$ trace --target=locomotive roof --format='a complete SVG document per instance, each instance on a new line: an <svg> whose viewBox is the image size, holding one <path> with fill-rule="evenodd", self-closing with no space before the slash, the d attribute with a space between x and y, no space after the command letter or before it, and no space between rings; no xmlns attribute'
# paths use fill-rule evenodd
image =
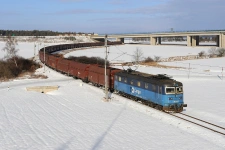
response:
<svg viewBox="0 0 225 150"><path fill-rule="evenodd" d="M130 78L137 80L155 84L165 85L172 86L175 84L181 86L182 84L182 83L173 79L169 76L165 74L158 74L156 75L144 73L136 71L126 70L124 70L115 74L121 76L125 77Z"/></svg>

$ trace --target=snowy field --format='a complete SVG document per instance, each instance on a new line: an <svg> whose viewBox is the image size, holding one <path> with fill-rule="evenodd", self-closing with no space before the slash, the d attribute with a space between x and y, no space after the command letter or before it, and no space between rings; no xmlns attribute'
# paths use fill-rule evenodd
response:
<svg viewBox="0 0 225 150"><path fill-rule="evenodd" d="M220 150L225 149L225 138L221 135L178 119L153 109L114 94L112 95L113 99L109 102L102 102L104 95L103 90L81 82L81 81L60 74L48 68L44 74L43 68L37 69L37 74L43 74L50 77L47 79L26 79L0 83L0 92L1 96L0 101L0 149L7 149L11 150L18 149L62 150L69 149L102 149L106 150L123 149L134 149L185 150L189 149L194 150L204 149L205 150ZM225 87L224 79L222 79L222 73L221 68L225 66L225 58L216 58L212 59L207 59L177 62L163 63L165 65L183 67L176 69L169 69L141 66L138 67L138 71L146 72L154 74L163 73L167 73L184 84L184 100L188 107L183 111L185 113L219 125L225 127L225 112L224 108L225 102L225 95L224 91ZM141 48L145 56L158 56L165 57L191 55L197 55L201 50L208 51L209 47L197 47L197 48L178 46L161 46L139 45L125 45L121 46L113 46L109 48L109 60L122 61L129 61L133 52L137 46ZM45 94L34 92L27 92L25 87L38 86L44 86L59 85L59 90ZM97 48L88 50L76 51L66 55L73 55L78 56L83 55L104 57L104 48ZM20 56L33 57L33 52L32 44L28 44L24 49L24 55L21 51ZM196 64L200 64L200 67L196 67ZM218 69L213 68L212 66L218 67Z"/></svg>
<svg viewBox="0 0 225 150"><path fill-rule="evenodd" d="M198 55L199 52L203 51L208 52L209 46L207 47L196 47L176 46L172 45L166 46L154 46L150 45L134 44L124 44L126 45L116 46L110 46L108 49L109 52L108 59L111 62L129 62L133 61L133 59L132 55L134 55L134 51L136 51L136 49L140 49L143 53L143 57L146 58L146 57L150 57L154 58L154 56L159 56L162 58L166 58L174 56L181 56L194 55ZM65 57L72 56L81 56L85 54L87 56L92 56L105 58L105 48L94 48L86 50L84 54L83 50L79 50L66 54Z"/></svg>
<svg viewBox="0 0 225 150"><path fill-rule="evenodd" d="M23 57L25 58L29 58L33 57L33 56L38 54L38 48L40 49L44 47L44 45L46 46L55 44L54 45L58 44L56 43L42 43L36 44L36 48L35 45L35 43L33 42L18 42L18 46L15 48L19 49L18 54L18 55ZM0 42L0 59L4 58L4 57L6 54L6 52L2 51L2 48L6 47L5 46L5 42L1 41Z"/></svg>
<svg viewBox="0 0 225 150"><path fill-rule="evenodd" d="M46 47L52 45L66 44L73 43L73 42L74 41L65 40L64 38L66 37L55 36L57 37L51 36L47 36L44 38L34 39L37 41L33 42L25 42L33 39L31 38L33 37L27 37L21 36L23 37L18 37L16 38L18 42L18 46L15 48L19 48L19 50L18 55L23 57L26 58L30 58L37 54L38 54L38 50L46 46ZM81 36L75 36L76 40L75 42L91 42L93 41L89 38L91 37ZM7 54L1 49L6 46L4 45L6 44L1 38L0 41L0 59L5 58L3 57Z"/></svg>
<svg viewBox="0 0 225 150"><path fill-rule="evenodd" d="M21 42L19 43L18 44L19 51L18 55L23 57L25 58L29 58L34 56L34 53L38 54L36 53L38 52L37 48L35 52L34 49L34 43L31 43ZM0 59L4 58L4 57L6 54L6 52L2 51L2 48L5 47L5 42L0 41ZM41 45L40 47L42 48Z"/></svg>

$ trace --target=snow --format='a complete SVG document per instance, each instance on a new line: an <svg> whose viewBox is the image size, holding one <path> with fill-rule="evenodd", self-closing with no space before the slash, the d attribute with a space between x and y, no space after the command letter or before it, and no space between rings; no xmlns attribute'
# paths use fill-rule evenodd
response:
<svg viewBox="0 0 225 150"><path fill-rule="evenodd" d="M19 51L19 55L24 57L25 58L29 58L33 56L34 56L34 43L18 43ZM2 51L2 48L5 47L5 42L0 41L0 59L2 59L6 54L6 52Z"/></svg>
<svg viewBox="0 0 225 150"><path fill-rule="evenodd" d="M110 46L108 49L109 53L108 60L112 62L129 62L133 61L132 55L134 55L134 50L135 52L138 47L143 53L143 57L150 57L154 58L154 56L159 56L162 58L166 58L174 56L179 56L194 55L198 55L198 53L202 51L206 51L207 52L210 47L192 47L168 45L167 46L161 45L163 46L157 46L138 44L124 44L126 45L118 46ZM103 48L97 47L99 48L94 48L86 50L85 49L85 53L81 50L77 50L73 52L66 54L65 57L74 56L81 56L85 54L87 56L92 56L105 58L105 48Z"/></svg>
<svg viewBox="0 0 225 150"><path fill-rule="evenodd" d="M18 54L18 55L23 57L26 58L30 58L34 56L34 54L37 55L38 53L38 47L39 49L43 48L44 44L45 46L52 45L55 43L51 44L53 43L37 44L39 45L35 44L37 45L36 48L34 46L35 42L18 42L18 46L15 47L18 49L19 49ZM6 52L2 51L2 48L5 47L5 42L1 41L0 42L0 59L4 58L4 57L6 54Z"/></svg>
<svg viewBox="0 0 225 150"><path fill-rule="evenodd" d="M18 50L19 48L18 55L23 57L26 58L30 58L38 54L38 49L52 45L66 44L76 42L94 42L88 36L84 36L80 35L82 36L74 36L76 39L76 41L71 41L63 39L66 37L62 36L45 36L45 38L38 38L30 36L26 36L16 37L17 42L18 40L18 44L16 47ZM0 38L0 59L4 58L4 57L6 54L6 52L2 51L2 48L5 47L5 43L3 38ZM36 44L36 48L35 46ZM33 42L30 42L31 41Z"/></svg>
<svg viewBox="0 0 225 150"><path fill-rule="evenodd" d="M104 95L103 90L74 79L60 74L48 68L44 71L42 67L35 73L47 75L49 79L18 79L8 82L1 82L0 85L0 141L1 149L36 149L45 150L54 149L58 150L67 149L133 149L167 149L171 150L177 149L181 150L192 149L220 150L225 149L225 140L224 136L178 119L166 114L114 94L113 93L111 102L102 102ZM225 96L224 91L225 87L224 80L221 74L220 67L224 67L224 58L215 58L213 59L207 59L191 60L179 62L164 62L165 65L173 66L186 67L187 68L171 69L159 68L143 66L138 66L138 71L141 71L155 74L162 73L166 73L173 76L176 80L181 81L184 85L184 101L189 105L183 112L224 127L225 125L225 110L223 109ZM194 48L179 46L160 46L138 45L111 46L109 57L112 61L117 55L117 60L130 61L131 55L124 55L119 58L118 56L122 53L132 54L136 47L141 47L145 55L167 57L181 55L195 54L203 50L207 51L208 47L200 47ZM58 85L59 89L47 94L26 91L26 87L35 86L47 86ZM66 55L73 55L104 56L104 48L97 48L88 50L76 51ZM20 56L33 57L32 43L26 43ZM215 66L219 69L211 69L206 73L201 73L209 66ZM192 68L190 74L188 68L190 62ZM195 64L200 64L197 68Z"/></svg>

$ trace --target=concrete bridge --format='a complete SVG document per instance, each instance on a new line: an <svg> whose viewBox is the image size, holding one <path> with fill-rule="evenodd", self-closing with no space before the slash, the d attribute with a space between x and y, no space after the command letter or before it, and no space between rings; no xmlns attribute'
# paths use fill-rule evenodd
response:
<svg viewBox="0 0 225 150"><path fill-rule="evenodd" d="M108 38L114 38L117 40L115 41L120 41L124 42L124 38L150 38L150 44L153 45L161 45L161 38L166 37L178 37L176 36L182 37L186 37L187 39L187 46L199 46L199 37L202 36L216 36L217 41L216 42L216 46L221 48L225 48L225 30L220 30L222 31L206 31L188 32L175 32L155 33L137 34L122 34L108 35ZM94 35L90 37L95 40L104 41L105 35Z"/></svg>

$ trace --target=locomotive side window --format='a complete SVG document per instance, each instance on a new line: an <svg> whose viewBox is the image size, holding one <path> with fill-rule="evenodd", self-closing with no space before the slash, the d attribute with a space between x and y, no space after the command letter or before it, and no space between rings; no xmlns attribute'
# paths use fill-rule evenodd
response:
<svg viewBox="0 0 225 150"><path fill-rule="evenodd" d="M154 85L152 85L152 91L156 91L156 86Z"/></svg>
<svg viewBox="0 0 225 150"><path fill-rule="evenodd" d="M145 83L145 88L148 89L148 83Z"/></svg>
<svg viewBox="0 0 225 150"><path fill-rule="evenodd" d="M176 92L179 93L183 93L183 87L176 87Z"/></svg>
<svg viewBox="0 0 225 150"><path fill-rule="evenodd" d="M119 75L119 81L121 81L121 77Z"/></svg>
<svg viewBox="0 0 225 150"><path fill-rule="evenodd" d="M130 83L132 86L134 82L131 80Z"/></svg>
<svg viewBox="0 0 225 150"><path fill-rule="evenodd" d="M140 88L141 84L139 80L137 83L137 87L138 85Z"/></svg>
<svg viewBox="0 0 225 150"><path fill-rule="evenodd" d="M175 94L175 87L166 87L166 94Z"/></svg>
<svg viewBox="0 0 225 150"><path fill-rule="evenodd" d="M159 94L162 94L162 87L160 85L159 90Z"/></svg>
<svg viewBox="0 0 225 150"><path fill-rule="evenodd" d="M127 78L124 78L124 82L127 83Z"/></svg>

